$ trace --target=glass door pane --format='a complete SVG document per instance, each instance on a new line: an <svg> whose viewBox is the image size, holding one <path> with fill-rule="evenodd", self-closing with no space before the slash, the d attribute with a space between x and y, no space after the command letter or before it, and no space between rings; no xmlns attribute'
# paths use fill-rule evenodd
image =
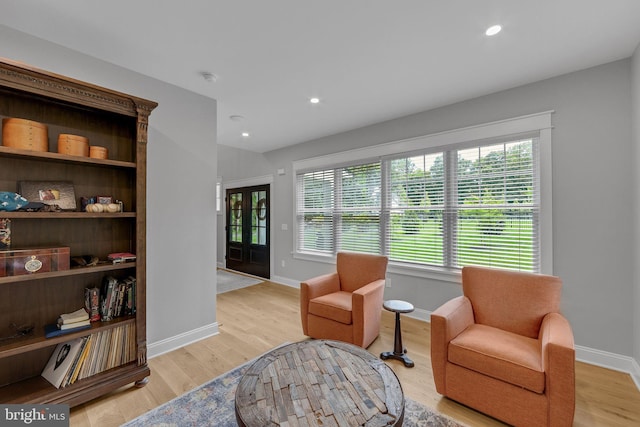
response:
<svg viewBox="0 0 640 427"><path fill-rule="evenodd" d="M252 219L252 224L251 243L257 245L267 245L267 212L268 208L267 203L267 195L266 191L254 191L251 193L252 213L251 217Z"/></svg>
<svg viewBox="0 0 640 427"><path fill-rule="evenodd" d="M229 238L231 242L236 242L241 243L243 235L243 222L242 193L235 193L230 195L230 236Z"/></svg>

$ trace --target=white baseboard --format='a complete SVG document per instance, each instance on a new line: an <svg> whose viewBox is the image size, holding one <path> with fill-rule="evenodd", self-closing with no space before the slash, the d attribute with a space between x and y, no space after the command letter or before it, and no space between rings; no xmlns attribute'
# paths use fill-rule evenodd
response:
<svg viewBox="0 0 640 427"><path fill-rule="evenodd" d="M633 359L632 366L633 364L633 371L631 374L631 376L635 383L637 388L640 390L640 365L636 359Z"/></svg>
<svg viewBox="0 0 640 427"><path fill-rule="evenodd" d="M148 359L150 359L163 354L174 350L203 339L219 334L219 326L217 322L171 337L149 344L147 350Z"/></svg>
<svg viewBox="0 0 640 427"><path fill-rule="evenodd" d="M640 391L640 367L634 358L600 350L577 345L576 346L576 360L590 364L626 373L630 375L636 386Z"/></svg>
<svg viewBox="0 0 640 427"><path fill-rule="evenodd" d="M300 281L298 281L280 276L272 276L270 280L270 281L288 286L299 289L300 287Z"/></svg>

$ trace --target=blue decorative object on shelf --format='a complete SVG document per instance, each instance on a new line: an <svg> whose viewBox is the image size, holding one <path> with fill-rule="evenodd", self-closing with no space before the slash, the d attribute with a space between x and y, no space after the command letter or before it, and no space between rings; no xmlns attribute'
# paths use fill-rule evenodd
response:
<svg viewBox="0 0 640 427"><path fill-rule="evenodd" d="M15 211L20 209L25 206L29 203L27 199L16 193L0 191L0 211Z"/></svg>

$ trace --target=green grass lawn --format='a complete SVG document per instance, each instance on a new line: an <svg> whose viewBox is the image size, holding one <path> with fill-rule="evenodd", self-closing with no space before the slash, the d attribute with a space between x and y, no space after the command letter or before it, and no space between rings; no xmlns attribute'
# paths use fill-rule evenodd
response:
<svg viewBox="0 0 640 427"><path fill-rule="evenodd" d="M500 234L484 234L480 231L477 220L459 219L457 230L457 259L456 266L474 265L501 267L533 272L534 260L532 242L532 223L530 219L523 220L507 219ZM409 233L403 229L399 221L391 221L391 237L389 241L389 256L391 261L397 261L442 266L444 257L441 221L432 219L416 223ZM341 250L367 252L371 252L370 248L379 246L380 235L377 223L358 223L343 227L341 238ZM331 251L330 242L322 242L317 239L320 233L309 232L305 234L305 247Z"/></svg>

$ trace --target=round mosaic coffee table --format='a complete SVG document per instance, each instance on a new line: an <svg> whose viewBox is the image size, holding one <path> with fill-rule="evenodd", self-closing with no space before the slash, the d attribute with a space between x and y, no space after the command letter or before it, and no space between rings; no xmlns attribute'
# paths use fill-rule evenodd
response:
<svg viewBox="0 0 640 427"><path fill-rule="evenodd" d="M310 340L284 346L264 355L253 364L242 377L236 391L235 400L236 418L240 427L291 425L328 426L332 425L353 427L366 425L401 426L404 418L404 395L398 378L386 364L362 348L343 342L324 340Z"/></svg>

